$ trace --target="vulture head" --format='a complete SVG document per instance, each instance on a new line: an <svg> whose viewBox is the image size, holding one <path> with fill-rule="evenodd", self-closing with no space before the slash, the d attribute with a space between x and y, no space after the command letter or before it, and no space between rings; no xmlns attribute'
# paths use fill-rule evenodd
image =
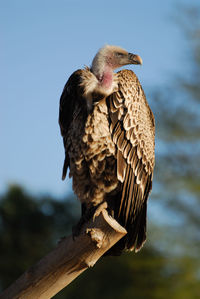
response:
<svg viewBox="0 0 200 299"><path fill-rule="evenodd" d="M108 96L118 89L118 76L113 71L117 68L121 67L125 65L134 64L142 64L142 60L140 56L130 53L123 49L117 46L106 45L98 51L94 58L92 62L91 68L86 68L86 71L82 73L81 87L83 87L83 95L87 102L88 109L90 112L94 101L98 101L104 97ZM95 94L95 99L93 98Z"/></svg>
<svg viewBox="0 0 200 299"><path fill-rule="evenodd" d="M111 84L112 84L113 72L114 69L121 67L125 65L134 64L142 64L142 60L141 57L135 54L129 53L125 50L117 46L106 45L98 51L98 52L94 58L92 64L91 70L92 72L96 77L103 88L110 88Z"/></svg>

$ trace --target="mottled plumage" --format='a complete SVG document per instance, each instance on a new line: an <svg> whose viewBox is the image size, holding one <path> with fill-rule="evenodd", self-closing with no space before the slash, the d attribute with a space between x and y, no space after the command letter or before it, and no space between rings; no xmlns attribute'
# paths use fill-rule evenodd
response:
<svg viewBox="0 0 200 299"><path fill-rule="evenodd" d="M115 219L127 229L128 233L115 247L120 251L124 249L139 251L146 239L146 218L147 200L152 187L152 183L154 164L154 145L155 131L154 118L146 99L142 88L135 74L130 70L122 70L116 74L110 71L122 65L128 64L141 64L141 57L128 53L119 47L107 46L99 51L95 58L91 69L87 68L74 72L69 79L64 88L60 101L60 108L59 121L65 149L65 160L63 170L63 179L65 178L68 166L73 180L73 188L79 199L84 206L84 212L104 202L108 203L108 210ZM120 53L125 56L122 64Z"/></svg>

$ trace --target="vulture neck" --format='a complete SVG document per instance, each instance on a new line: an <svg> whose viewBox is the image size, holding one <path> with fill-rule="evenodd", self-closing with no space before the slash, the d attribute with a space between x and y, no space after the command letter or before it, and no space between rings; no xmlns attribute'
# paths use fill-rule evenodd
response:
<svg viewBox="0 0 200 299"><path fill-rule="evenodd" d="M93 72L99 82L99 84L103 89L108 90L112 87L113 81L113 70L109 67L105 67L102 72L98 72L98 73Z"/></svg>
<svg viewBox="0 0 200 299"><path fill-rule="evenodd" d="M113 82L113 69L111 64L109 62L108 64L107 58L99 54L97 54L93 61L91 70L97 79L99 83L100 87L106 91L111 89Z"/></svg>
<svg viewBox="0 0 200 299"><path fill-rule="evenodd" d="M102 88L108 90L106 89L110 89L112 85L113 81L113 73L112 69L108 68L106 68L102 74L96 76Z"/></svg>
<svg viewBox="0 0 200 299"><path fill-rule="evenodd" d="M92 65L91 69L90 69L86 67L85 72L83 72L82 77L82 81L81 85L84 87L84 91L83 95L87 101L87 103L88 111L91 112L94 102L96 102L95 103L108 96L112 93L118 89L118 78L117 74L113 73L113 69L108 65L103 64L99 65L95 64L97 65ZM94 93L95 95L95 101L94 99Z"/></svg>

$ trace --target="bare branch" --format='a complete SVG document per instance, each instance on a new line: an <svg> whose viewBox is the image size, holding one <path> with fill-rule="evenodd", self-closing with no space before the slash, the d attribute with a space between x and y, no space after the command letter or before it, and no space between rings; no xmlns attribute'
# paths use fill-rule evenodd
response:
<svg viewBox="0 0 200 299"><path fill-rule="evenodd" d="M31 298L46 299L51 298L66 286L89 267L92 267L102 255L127 233L125 229L116 222L113 218L109 216L106 210L103 210L98 217L96 217L94 223L92 220L86 224L79 236L73 240L72 236L63 239L55 249L28 270L16 281L0 295L0 299Z"/></svg>

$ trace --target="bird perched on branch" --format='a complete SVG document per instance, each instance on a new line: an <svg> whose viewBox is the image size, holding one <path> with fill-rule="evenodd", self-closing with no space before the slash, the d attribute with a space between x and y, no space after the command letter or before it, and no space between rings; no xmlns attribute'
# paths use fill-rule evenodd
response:
<svg viewBox="0 0 200 299"><path fill-rule="evenodd" d="M154 164L154 149L155 129L154 116L148 104L140 83L133 71L129 70L122 70L117 73L112 72L117 68L131 64L143 64L140 56L130 53L119 47L107 45L98 51L92 62L92 66L77 70L71 75L64 88L60 101L59 122L65 149L65 158L62 178L65 179L68 167L70 171L69 176L73 178L73 189L82 204L83 217L89 215L94 217L101 207L106 207L108 211L128 232L126 236L115 245L119 252L125 249L139 251L146 239L146 222L147 200L152 187L152 183Z"/></svg>

